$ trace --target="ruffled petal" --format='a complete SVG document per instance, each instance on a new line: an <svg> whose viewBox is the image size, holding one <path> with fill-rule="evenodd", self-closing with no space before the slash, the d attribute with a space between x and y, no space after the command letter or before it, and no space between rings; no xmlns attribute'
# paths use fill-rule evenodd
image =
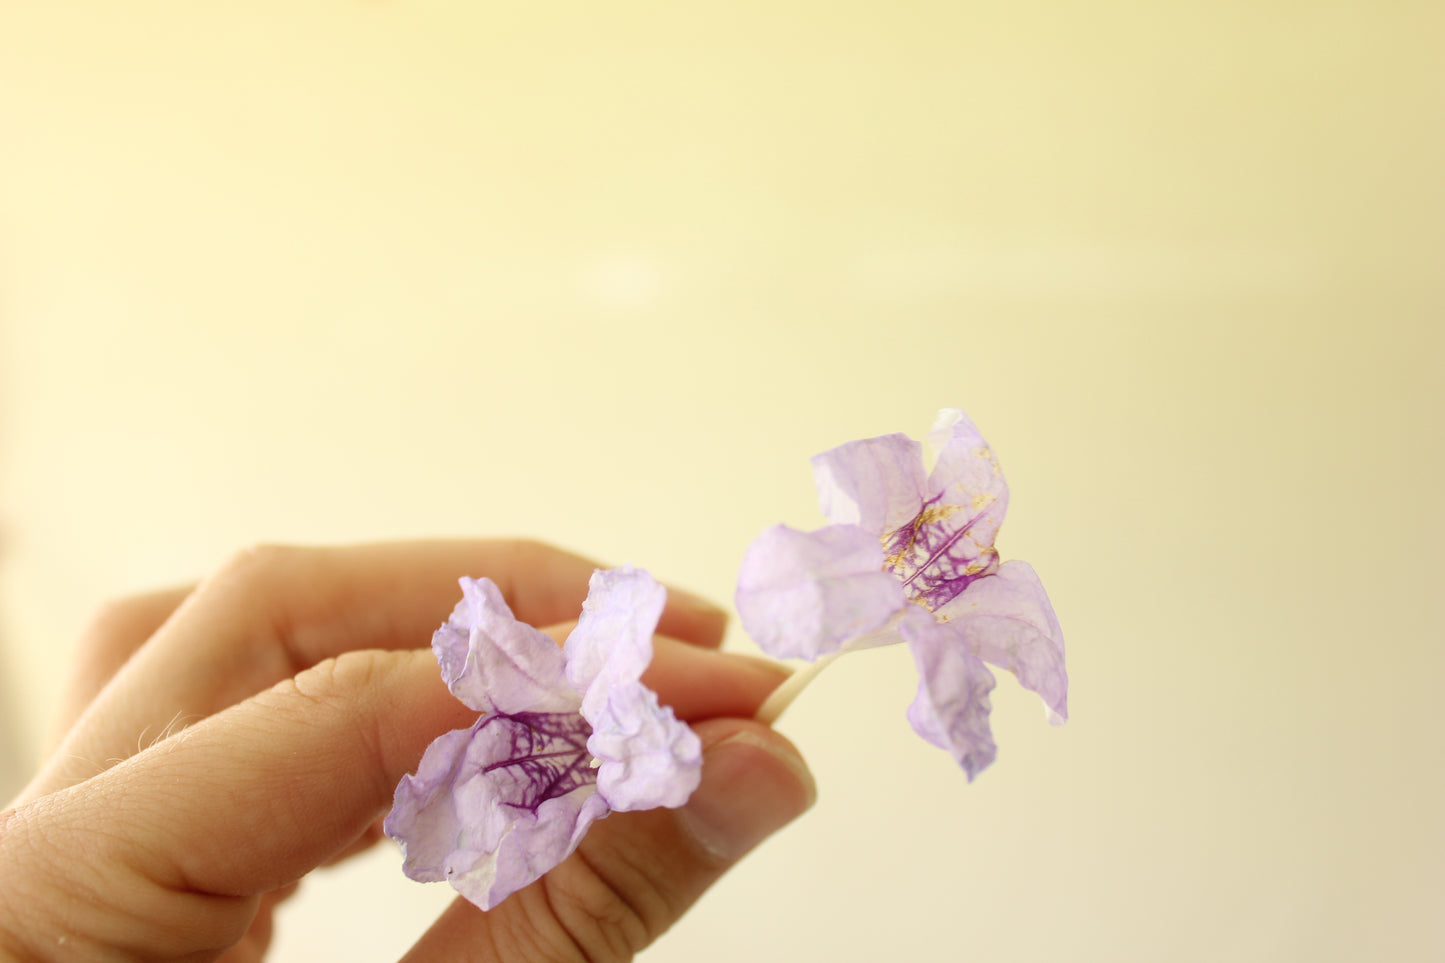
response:
<svg viewBox="0 0 1445 963"><path fill-rule="evenodd" d="M423 881L446 879L471 902L486 910L555 867L578 845L591 823L613 810L682 805L700 782L701 741L639 681L652 655L652 636L665 603L665 590L643 570L626 569L595 573L581 620L563 650L545 635L515 620L493 583L463 580L464 599L434 638L435 653L453 693L487 714L469 729L446 733L428 748L415 775L402 778L384 828L404 846L406 874Z"/></svg>
<svg viewBox="0 0 1445 963"><path fill-rule="evenodd" d="M557 866L577 848L593 822L608 815L609 807L595 785L589 785L545 802L534 812L520 813L511 825L511 830L500 842L492 867L480 864L470 873L452 878L451 882L460 894L484 910L494 907L509 895L527 886Z"/></svg>
<svg viewBox="0 0 1445 963"><path fill-rule="evenodd" d="M415 776L405 776L396 789L393 809L385 821L386 833L401 842L405 856L404 870L410 878L426 881L447 880L466 898L486 910L556 866L574 849L592 822L608 814L608 807L597 791L585 744L585 724L574 714L483 717L473 728L450 732L429 745Z"/></svg>
<svg viewBox="0 0 1445 963"><path fill-rule="evenodd" d="M802 658L811 661L840 650L886 624L905 604L902 586L892 574L881 570L884 558L878 538L860 526L835 525L807 533L779 525L764 531L748 549L741 567L735 600L744 628L763 650L777 658Z"/></svg>
<svg viewBox="0 0 1445 963"><path fill-rule="evenodd" d="M583 713L596 710L606 694L606 687L594 684L605 675L606 681L637 680L651 661L653 634L666 602L666 589L644 570L627 566L593 572L580 620L563 646L568 681L582 696Z"/></svg>
<svg viewBox="0 0 1445 963"><path fill-rule="evenodd" d="M409 878L426 882L446 879L448 860L463 836L464 815L458 812L451 791L472 740L473 729L462 729L447 733L433 741L425 752L415 775L404 775L394 792L394 806L384 823L385 833L401 842L404 854L404 872Z"/></svg>
<svg viewBox="0 0 1445 963"><path fill-rule="evenodd" d="M562 712L576 709L580 700L579 691L567 682L563 652L550 637L515 618L496 585L489 579L461 579L463 598L448 621L433 636L433 646L446 683L455 696L470 707L484 713Z"/></svg>
<svg viewBox="0 0 1445 963"><path fill-rule="evenodd" d="M995 574L977 580L937 614L960 632L971 650L985 661L1014 673L1022 686L1042 697L1049 721L1057 726L1067 720L1067 677L1063 633L1043 585L1032 567L1021 560L1004 563Z"/></svg>
<svg viewBox="0 0 1445 963"><path fill-rule="evenodd" d="M966 538L972 547L956 553L960 556L976 557L991 551L999 528L1005 517L1008 501L1008 488L997 459L971 419L960 409L942 409L927 439L938 456L927 485L929 498L938 498L941 504L961 507L964 511L954 525L967 525Z"/></svg>
<svg viewBox="0 0 1445 963"><path fill-rule="evenodd" d="M576 685L585 687L581 711L593 730L587 746L599 763L597 774L599 792L615 811L680 806L689 798L701 779L701 747L699 738L667 708L659 705L656 695L639 681L652 656L652 636L665 603L666 590L643 570L628 567L594 573L584 611L565 648L569 679Z"/></svg>
<svg viewBox="0 0 1445 963"><path fill-rule="evenodd" d="M916 515L924 501L926 482L920 444L901 433L850 442L815 456L811 460L822 513L835 525L856 525L875 535L898 528Z"/></svg>
<svg viewBox="0 0 1445 963"><path fill-rule="evenodd" d="M700 738L684 723L675 718L672 708L659 706L656 694L638 682L613 689L601 712L589 717L594 729L587 746L599 762L597 787L612 809L622 811L682 806L700 784L702 757Z"/></svg>
<svg viewBox="0 0 1445 963"><path fill-rule="evenodd" d="M903 619L899 630L909 643L920 677L917 694L906 715L915 731L928 742L950 752L971 781L995 759L996 749L989 723L991 708L989 694L996 684L994 678L982 661L970 651L952 625L938 622L917 608Z"/></svg>

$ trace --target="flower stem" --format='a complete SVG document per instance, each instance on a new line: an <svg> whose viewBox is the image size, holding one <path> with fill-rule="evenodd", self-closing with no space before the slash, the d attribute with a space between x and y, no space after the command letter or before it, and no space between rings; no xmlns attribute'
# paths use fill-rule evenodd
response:
<svg viewBox="0 0 1445 963"><path fill-rule="evenodd" d="M834 653L823 657L795 672L772 693L759 709L755 716L758 721L771 726L805 687L828 665L842 653Z"/></svg>

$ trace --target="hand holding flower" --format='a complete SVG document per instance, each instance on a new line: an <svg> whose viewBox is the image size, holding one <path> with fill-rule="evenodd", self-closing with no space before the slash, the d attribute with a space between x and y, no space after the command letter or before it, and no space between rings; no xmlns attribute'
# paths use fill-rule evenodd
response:
<svg viewBox="0 0 1445 963"><path fill-rule="evenodd" d="M445 542L312 550L268 549L245 553L200 587L136 599L116 606L89 631L71 690L64 741L27 789L0 816L0 961L112 957L260 960L270 937L273 910L311 869L371 843L397 783L436 736L474 724L477 715L446 692L433 653L416 649L453 605L458 571L490 576L518 617L564 637L581 607L593 563L527 542ZM459 899L411 951L415 959L626 959L666 928L744 852L809 806L813 786L795 749L750 717L784 674L753 660L716 653L725 620L717 609L673 594L662 612L645 681L698 736L703 764L701 784L682 808L619 813L594 826L573 856L487 914Z"/></svg>

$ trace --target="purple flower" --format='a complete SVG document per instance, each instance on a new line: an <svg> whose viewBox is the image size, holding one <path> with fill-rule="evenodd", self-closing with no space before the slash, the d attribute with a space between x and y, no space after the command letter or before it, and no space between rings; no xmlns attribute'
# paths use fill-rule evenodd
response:
<svg viewBox="0 0 1445 963"><path fill-rule="evenodd" d="M652 657L652 636L665 603L665 589L643 570L624 568L594 572L580 621L563 646L515 618L492 581L462 579L463 599L434 637L432 645L451 693L482 715L473 726L441 736L428 747L415 775L402 777L384 830L403 845L405 874L420 881L448 880L466 899L487 910L553 868L576 848L592 822L615 811L681 806L701 779L701 745L696 735L638 681Z"/></svg>
<svg viewBox="0 0 1445 963"><path fill-rule="evenodd" d="M1043 586L1030 566L1018 560L1000 564L994 541L1006 511L1009 489L990 449L964 411L942 410L928 439L938 458L931 472L925 472L921 444L898 433L851 442L812 459L821 509L833 524L810 533L779 525L764 532L748 549L740 572L736 603L745 628L765 651L777 657L814 660L841 652L902 641L908 642L920 674L918 693L907 714L914 729L927 741L951 752L971 780L994 759L996 751L989 726L989 694L996 683L985 662L1014 672L1022 686L1042 696L1049 720L1060 725L1067 716L1067 684L1062 633Z"/></svg>

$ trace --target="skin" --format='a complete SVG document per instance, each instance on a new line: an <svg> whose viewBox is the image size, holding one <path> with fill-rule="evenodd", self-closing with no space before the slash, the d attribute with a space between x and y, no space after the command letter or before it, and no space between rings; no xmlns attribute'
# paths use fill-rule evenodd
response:
<svg viewBox="0 0 1445 963"><path fill-rule="evenodd" d="M85 634L68 687L54 750L28 787L0 815L0 960L262 960L271 938L273 912L310 870L375 844L396 783L435 737L476 719L444 686L426 642L460 597L455 580L463 574L493 578L518 617L564 639L580 609L595 563L535 542L505 540L401 543L335 548L262 547L242 552L200 585L141 596L108 605ZM553 871L485 914L459 898L416 943L407 960L625 961L654 940L747 851L810 807L814 784L794 746L751 717L787 672L766 662L718 652L727 619L722 609L684 593L670 592L646 682L699 733L705 747L703 783L682 809L614 814L595 825L577 851Z"/></svg>

